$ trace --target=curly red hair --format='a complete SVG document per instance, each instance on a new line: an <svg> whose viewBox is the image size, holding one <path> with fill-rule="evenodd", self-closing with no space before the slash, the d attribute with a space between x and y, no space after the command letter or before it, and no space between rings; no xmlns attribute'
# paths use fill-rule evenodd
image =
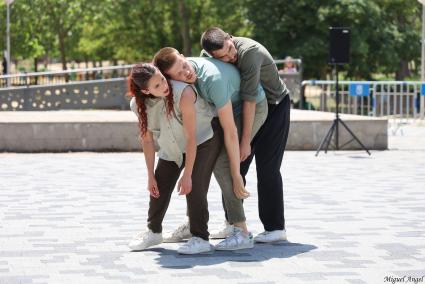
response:
<svg viewBox="0 0 425 284"><path fill-rule="evenodd" d="M136 103L139 122L139 127L141 132L141 136L144 136L146 133L148 124L146 111L146 107L145 100L149 98L156 98L153 95L142 92L142 90L147 90L149 81L158 70L155 66L149 63L138 63L132 67L127 81L128 87L128 95L135 98ZM166 98L167 103L166 104L167 116L170 116L173 110L174 105L173 100L173 96L172 87L169 81L167 80L168 85L170 93Z"/></svg>

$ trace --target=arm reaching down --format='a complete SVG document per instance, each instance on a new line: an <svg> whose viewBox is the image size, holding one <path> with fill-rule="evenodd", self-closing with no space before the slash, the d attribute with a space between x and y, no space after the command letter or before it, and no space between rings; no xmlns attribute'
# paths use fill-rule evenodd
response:
<svg viewBox="0 0 425 284"><path fill-rule="evenodd" d="M256 101L244 101L243 104L243 108L242 115L243 119L242 124L242 135L240 145L240 160L243 161L247 159L251 153L251 139L253 123L254 123L256 105Z"/></svg>
<svg viewBox="0 0 425 284"><path fill-rule="evenodd" d="M183 92L179 104L182 114L184 132L186 139L186 147L185 151L186 155L184 172L178 183L177 189L180 195L185 195L190 193L192 189L192 179L191 179L193 168L195 162L197 146L196 139L196 112L194 104L196 99L196 96L192 88L188 86Z"/></svg>
<svg viewBox="0 0 425 284"><path fill-rule="evenodd" d="M142 141L143 153L144 153L148 174L148 188L147 188L150 193L151 197L158 198L160 195L155 176L154 172L155 156L155 150L152 132L151 133L148 129L145 134L141 137Z"/></svg>
<svg viewBox="0 0 425 284"><path fill-rule="evenodd" d="M240 95L243 101L242 122L242 135L240 145L241 143L241 160L243 161L251 154L251 148L250 146L252 129L254 121L256 105L256 99L258 95L258 89L260 82L260 73L262 61L260 56L258 56L258 49L255 48L245 52L244 59L241 63L240 70L241 79L240 88Z"/></svg>
<svg viewBox="0 0 425 284"><path fill-rule="evenodd" d="M240 174L240 159L239 142L238 138L237 129L234 121L233 114L232 105L230 101L218 110L218 115L224 134L224 141L230 164L230 169L233 182L233 189L235 194L237 198L242 199L249 197L249 192L245 189L242 177Z"/></svg>

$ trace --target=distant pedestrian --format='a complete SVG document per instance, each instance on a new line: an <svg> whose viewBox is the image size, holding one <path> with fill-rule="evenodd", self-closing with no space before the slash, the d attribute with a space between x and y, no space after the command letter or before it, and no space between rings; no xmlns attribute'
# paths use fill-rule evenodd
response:
<svg viewBox="0 0 425 284"><path fill-rule="evenodd" d="M6 56L3 56L2 65L2 74L4 75L8 74L8 69Z"/></svg>
<svg viewBox="0 0 425 284"><path fill-rule="evenodd" d="M284 60L284 66L282 70L278 70L281 71L287 74L293 73L297 73L297 67L296 67L294 59L290 56L286 56Z"/></svg>

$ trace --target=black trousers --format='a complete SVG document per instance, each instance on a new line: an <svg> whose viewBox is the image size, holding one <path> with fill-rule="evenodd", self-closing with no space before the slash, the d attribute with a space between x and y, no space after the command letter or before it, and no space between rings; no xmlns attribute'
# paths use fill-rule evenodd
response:
<svg viewBox="0 0 425 284"><path fill-rule="evenodd" d="M220 126L218 119L214 118L211 123L214 132L214 136L205 142L197 146L196 157L192 174L192 191L186 195L187 205L187 213L189 218L190 230L193 236L199 237L205 240L209 238L208 226L209 214L208 209L207 194L214 166L221 149L223 142L223 132ZM184 167L184 162L180 168L175 162L159 159L155 172L155 176L160 194L159 198L150 197L148 216L148 226L154 233L158 233L162 232L162 223L170 202L171 196L181 172Z"/></svg>
<svg viewBox="0 0 425 284"><path fill-rule="evenodd" d="M280 169L288 137L290 122L290 98L287 94L282 101L277 105L273 105L269 104L268 115L265 122L251 143L251 154L245 161L241 163L241 174L244 180L254 156L256 161L258 198L259 217L266 231L281 230L285 229L283 190L283 184Z"/></svg>

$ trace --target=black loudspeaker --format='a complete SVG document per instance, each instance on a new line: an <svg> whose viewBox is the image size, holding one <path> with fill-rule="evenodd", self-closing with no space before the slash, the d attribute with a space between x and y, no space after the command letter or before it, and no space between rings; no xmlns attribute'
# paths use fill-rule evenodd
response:
<svg viewBox="0 0 425 284"><path fill-rule="evenodd" d="M338 64L340 65L349 63L350 38L350 29L343 27L330 27L329 30L330 43L329 50L329 64Z"/></svg>

